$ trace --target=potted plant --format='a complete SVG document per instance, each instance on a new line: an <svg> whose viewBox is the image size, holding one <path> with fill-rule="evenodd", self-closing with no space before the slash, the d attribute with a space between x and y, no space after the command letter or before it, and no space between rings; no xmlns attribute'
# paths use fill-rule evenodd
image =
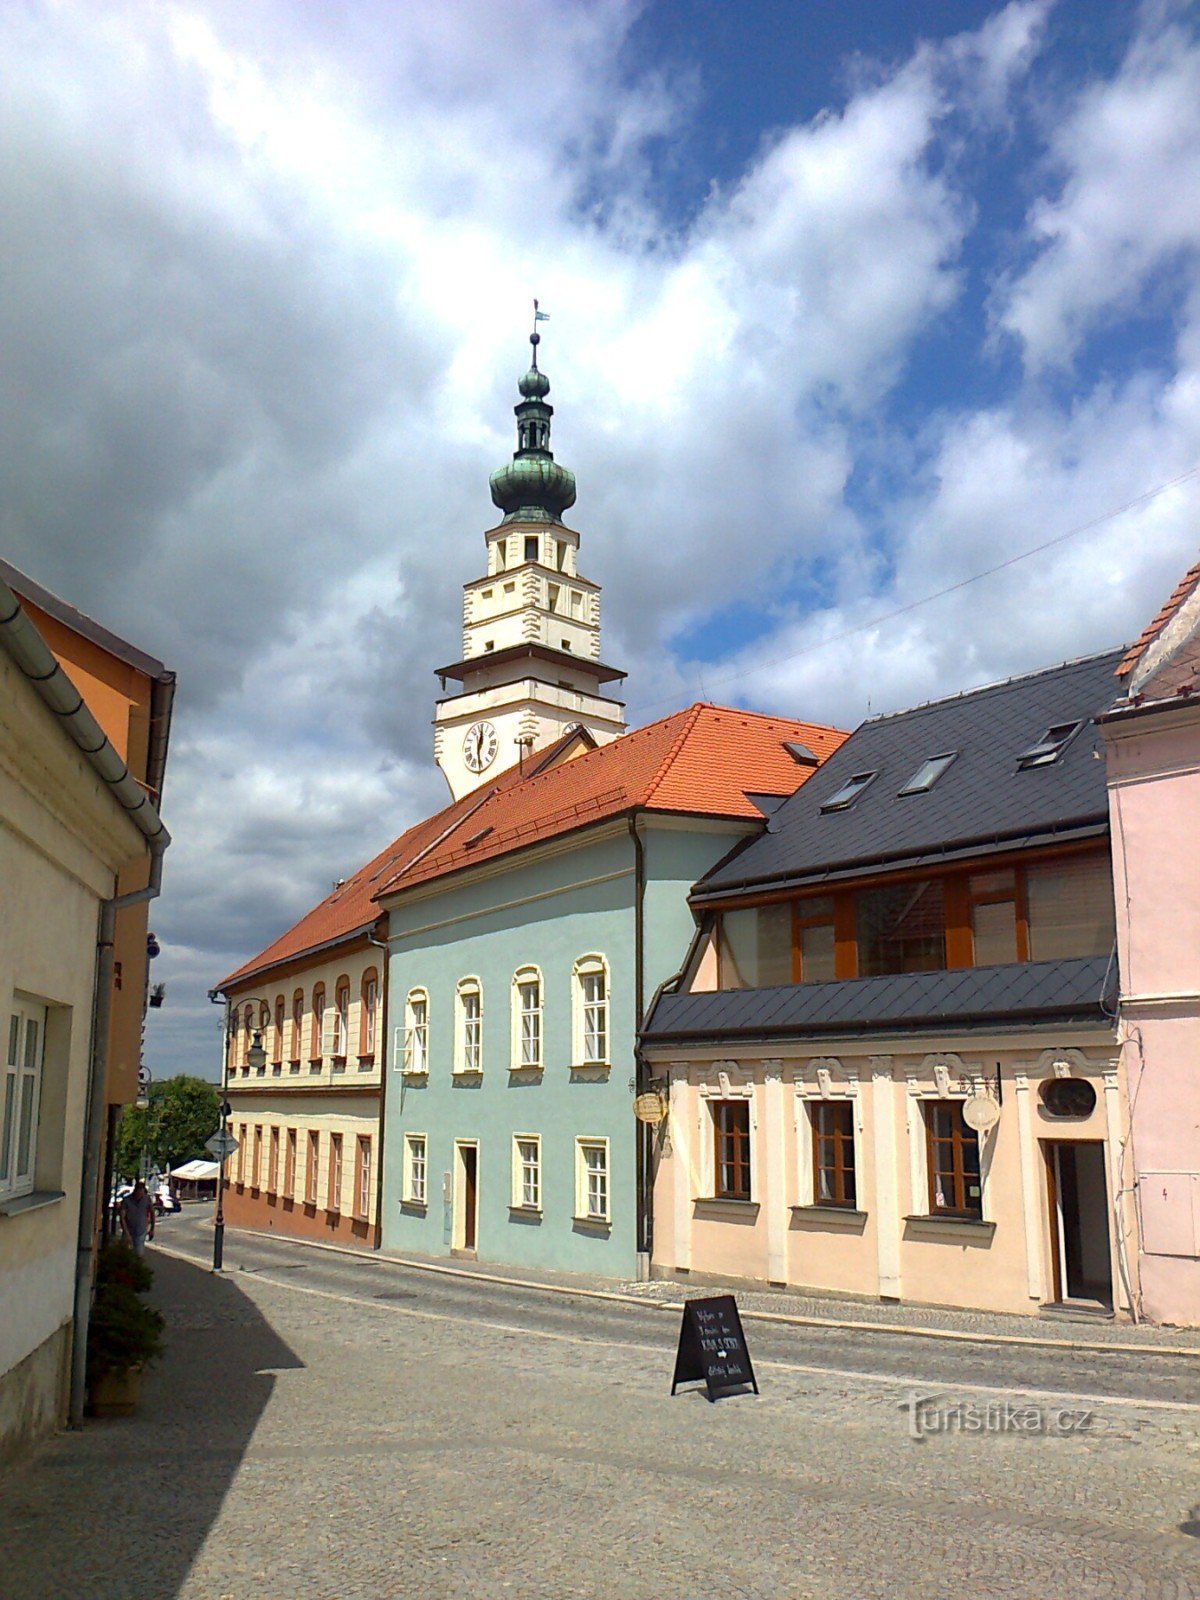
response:
<svg viewBox="0 0 1200 1600"><path fill-rule="evenodd" d="M87 1369L90 1412L96 1416L131 1415L138 1399L141 1372L161 1353L164 1321L160 1313L140 1298L153 1282L153 1272L124 1241L111 1241L102 1248L98 1257L95 1293L89 1322Z"/></svg>

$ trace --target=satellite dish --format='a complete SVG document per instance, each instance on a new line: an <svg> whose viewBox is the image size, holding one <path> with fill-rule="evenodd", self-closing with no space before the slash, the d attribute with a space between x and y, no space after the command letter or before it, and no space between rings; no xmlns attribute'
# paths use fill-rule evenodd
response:
<svg viewBox="0 0 1200 1600"><path fill-rule="evenodd" d="M1000 1119L1000 1107L992 1097L986 1094L976 1094L967 1099L963 1106L963 1120L969 1128L978 1133L984 1133L992 1129Z"/></svg>

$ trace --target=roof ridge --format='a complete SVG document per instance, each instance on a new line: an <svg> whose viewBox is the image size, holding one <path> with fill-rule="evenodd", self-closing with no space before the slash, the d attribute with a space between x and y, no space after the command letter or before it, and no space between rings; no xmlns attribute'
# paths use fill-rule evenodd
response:
<svg viewBox="0 0 1200 1600"><path fill-rule="evenodd" d="M701 712L706 708L706 703L697 701L683 711L685 720L679 734L664 756L650 782L643 790L641 801L642 806L648 806L658 788L664 780L678 754L698 722Z"/></svg>
<svg viewBox="0 0 1200 1600"><path fill-rule="evenodd" d="M858 726L863 727L874 726L886 721L895 720L946 705L1027 682L1072 668L1100 661L1107 657L1120 655L1126 646L1117 645L1025 673L1020 673L919 703L899 710L867 718Z"/></svg>

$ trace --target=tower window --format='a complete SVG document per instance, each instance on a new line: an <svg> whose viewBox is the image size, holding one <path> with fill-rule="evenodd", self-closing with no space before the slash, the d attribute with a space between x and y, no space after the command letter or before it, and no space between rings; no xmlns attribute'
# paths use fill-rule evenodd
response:
<svg viewBox="0 0 1200 1600"><path fill-rule="evenodd" d="M565 540L556 540L556 564L559 571L565 571L566 567L568 546Z"/></svg>
<svg viewBox="0 0 1200 1600"><path fill-rule="evenodd" d="M570 640L564 638L561 642L561 648L566 651L571 651L571 644Z"/></svg>
<svg viewBox="0 0 1200 1600"><path fill-rule="evenodd" d="M526 536L524 542L524 557L525 561L537 561L539 556L539 541L537 536Z"/></svg>
<svg viewBox="0 0 1200 1600"><path fill-rule="evenodd" d="M559 611L560 587L556 584L547 584L548 609L553 613Z"/></svg>

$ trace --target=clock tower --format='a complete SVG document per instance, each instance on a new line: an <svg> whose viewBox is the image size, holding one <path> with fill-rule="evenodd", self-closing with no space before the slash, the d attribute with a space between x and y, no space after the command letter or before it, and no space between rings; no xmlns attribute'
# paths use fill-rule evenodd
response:
<svg viewBox="0 0 1200 1600"><path fill-rule="evenodd" d="M624 704L601 693L605 685L622 681L625 674L600 662L600 586L578 572L580 536L561 521L575 500L575 475L555 461L550 449L549 381L537 365L540 314L536 302L531 367L518 383L517 449L511 462L491 474L491 496L503 519L486 533L487 574L464 585L463 660L437 670L444 691L435 708L434 755L456 799L487 782L488 777L579 726L599 745L624 732ZM451 680L460 686L454 693L444 693Z"/></svg>

